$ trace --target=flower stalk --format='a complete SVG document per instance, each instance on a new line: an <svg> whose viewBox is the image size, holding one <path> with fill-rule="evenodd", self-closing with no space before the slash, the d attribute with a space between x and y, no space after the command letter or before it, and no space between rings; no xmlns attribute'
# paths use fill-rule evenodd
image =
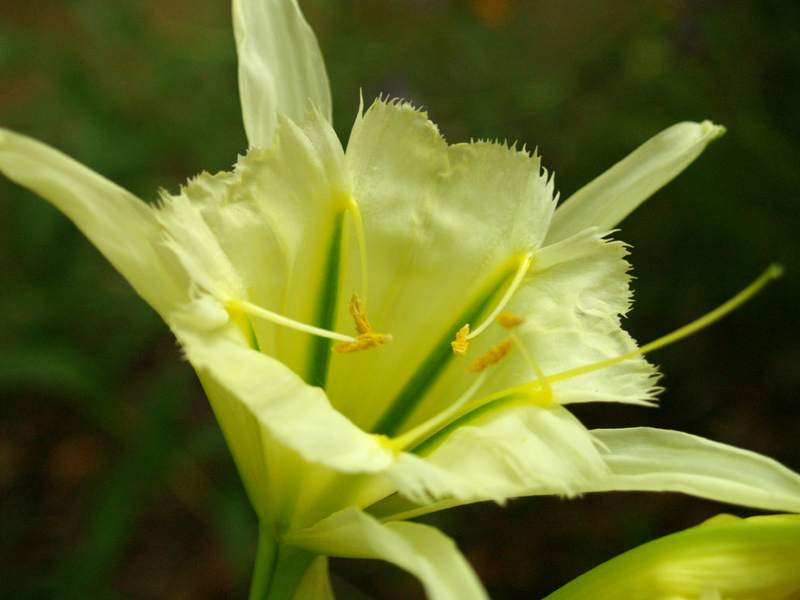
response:
<svg viewBox="0 0 800 600"><path fill-rule="evenodd" d="M296 546L284 544L271 524L260 524L259 533L250 591L248 600L292 600L297 597L296 592L301 586L301 582L316 554Z"/></svg>
<svg viewBox="0 0 800 600"><path fill-rule="evenodd" d="M273 527L261 525L259 528L258 541L249 596L249 600L268 600L270 596L270 591L276 570L276 564L278 557L278 545Z"/></svg>

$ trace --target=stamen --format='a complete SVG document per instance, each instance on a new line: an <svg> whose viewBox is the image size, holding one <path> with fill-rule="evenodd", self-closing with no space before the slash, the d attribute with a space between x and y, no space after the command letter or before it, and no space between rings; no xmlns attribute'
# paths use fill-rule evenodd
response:
<svg viewBox="0 0 800 600"><path fill-rule="evenodd" d="M552 400L551 384L615 365L630 358L658 349L690 335L722 318L740 306L763 288L766 284L782 275L783 269L777 265L771 265L759 278L731 299L709 313L689 324L636 350L617 357L545 377L533 358L526 356L537 375L537 380L532 381L496 392L488 396L469 401L462 406L459 414L454 416L459 419L471 414L477 414L496 401L502 402L504 406L514 403L530 405L547 406ZM526 351L524 344L519 343L520 348L524 355Z"/></svg>
<svg viewBox="0 0 800 600"><path fill-rule="evenodd" d="M359 336L355 339L351 339L342 344L338 345L332 349L338 353L346 354L384 345L393 339L391 335L373 333L361 300L357 294L353 294L350 304L350 312L354 319L356 330Z"/></svg>
<svg viewBox="0 0 800 600"><path fill-rule="evenodd" d="M514 294L517 290L532 263L532 255L526 255L522 259L515 275L508 289L498 304L493 311L482 324L468 335L466 339L472 339L478 335L495 320L495 319L503 310Z"/></svg>
<svg viewBox="0 0 800 600"><path fill-rule="evenodd" d="M543 372L538 364L533 357L526 345L516 334L512 333L512 338L516 341L521 353L538 378L536 382L540 384L541 389L541 393L544 397L549 399L548 403L552 400L553 394L550 382Z"/></svg>
<svg viewBox="0 0 800 600"><path fill-rule="evenodd" d="M231 298L225 304L228 309L237 310L250 315L262 318L276 324L284 326L318 336L335 340L346 342L357 342L356 338L319 328L299 322L242 300Z"/></svg>
<svg viewBox="0 0 800 600"><path fill-rule="evenodd" d="M512 338L507 338L498 344L492 347L483 355L470 364L467 371L473 373L481 372L488 366L498 362L507 355L513 342Z"/></svg>
<svg viewBox="0 0 800 600"><path fill-rule="evenodd" d="M783 269L780 265L772 264L756 280L732 298L707 314L675 331L626 354L610 359L550 376L548 380L552 383L567 379L615 365L627 359L659 349L689 336L719 320L733 311L751 298L771 281L778 279L783 273Z"/></svg>
<svg viewBox="0 0 800 600"><path fill-rule="evenodd" d="M541 382L541 393L547 398L552 399L552 389L546 377L526 345L522 339L516 334L512 332L511 336L514 341L516 341L521 353L526 361L537 376L537 382ZM499 325L506 329L514 329L525 322L524 318L507 311L504 311L497 315L496 320Z"/></svg>
<svg viewBox="0 0 800 600"><path fill-rule="evenodd" d="M461 356L465 355L468 347L468 342L467 337L469 333L469 324L465 324L456 334L456 340L451 343L454 354Z"/></svg>

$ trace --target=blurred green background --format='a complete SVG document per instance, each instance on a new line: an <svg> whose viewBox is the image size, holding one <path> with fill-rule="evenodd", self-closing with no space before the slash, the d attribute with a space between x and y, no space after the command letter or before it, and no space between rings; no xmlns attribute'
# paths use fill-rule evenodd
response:
<svg viewBox="0 0 800 600"><path fill-rule="evenodd" d="M637 303L626 324L638 340L649 341L710 310L742 288L774 260L787 266L787 276L725 321L651 357L665 373L659 410L601 405L574 408L590 427L648 425L678 429L767 454L800 471L800 354L797 312L800 301L800 8L793 0L607 0L602 2L495 0L308 0L300 2L320 40L333 86L335 127L346 141L362 92L367 104L381 92L423 105L451 143L494 137L538 147L563 199L663 128L677 121L711 119L729 128L691 168L623 223L620 238L631 244ZM7 598L198 599L246 598L255 543L255 521L207 402L167 328L68 221L40 199L0 178L0 407L0 498L2 502L1 593ZM46 141L149 201L161 187L174 192L190 175L228 169L246 146L238 103L235 53L228 0L0 0L0 124ZM455 538L496 600L540 598L589 568L639 543L696 523L720 511L751 512L677 495L605 494L570 501L542 498L460 508L428 518ZM422 598L419 585L401 572L373 562L333 561L342 578L380 600Z"/></svg>

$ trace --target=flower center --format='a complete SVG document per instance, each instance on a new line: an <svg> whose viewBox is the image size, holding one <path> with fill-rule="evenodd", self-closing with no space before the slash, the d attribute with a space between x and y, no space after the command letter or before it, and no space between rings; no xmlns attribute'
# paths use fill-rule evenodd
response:
<svg viewBox="0 0 800 600"><path fill-rule="evenodd" d="M394 436L403 432L409 420L413 420L417 415L417 409L426 400L430 391L460 353L452 341L453 332L463 323L479 319L484 314L489 314L480 327L470 334L468 325L462 326L457 335L456 343L463 342L464 353L468 339L480 333L492 323L493 317L502 311L519 287L533 260L530 255L517 255L502 265L474 292L462 311L453 318L451 328L445 325L441 327L442 336L431 345L428 354L415 357L418 367L391 400L377 421L368 428L371 432Z"/></svg>

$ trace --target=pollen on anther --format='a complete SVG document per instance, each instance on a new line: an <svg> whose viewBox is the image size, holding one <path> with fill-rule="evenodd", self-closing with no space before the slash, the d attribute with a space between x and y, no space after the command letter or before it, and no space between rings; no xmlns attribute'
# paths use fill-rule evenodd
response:
<svg viewBox="0 0 800 600"><path fill-rule="evenodd" d="M465 355L468 347L469 324L466 324L457 332L455 341L451 342L451 344L454 354L461 356Z"/></svg>
<svg viewBox="0 0 800 600"><path fill-rule="evenodd" d="M511 329L516 327L522 324L525 320L524 318L507 311L499 313L496 317L496 322L502 327L506 329Z"/></svg>
<svg viewBox="0 0 800 600"><path fill-rule="evenodd" d="M359 335L367 334L371 332L371 326L366 315L363 304L358 295L354 293L350 302L350 312L354 319L356 330Z"/></svg>
<svg viewBox="0 0 800 600"><path fill-rule="evenodd" d="M343 343L333 347L334 351L341 354L348 354L367 349L384 345L392 340L392 336L388 334L383 334L373 333L361 300L356 293L352 295L350 303L350 312L354 319L356 331L358 335L355 341Z"/></svg>
<svg viewBox="0 0 800 600"><path fill-rule="evenodd" d="M513 338L508 338L492 347L483 355L470 364L467 371L473 373L481 372L487 367L498 362L507 355L513 342Z"/></svg>

